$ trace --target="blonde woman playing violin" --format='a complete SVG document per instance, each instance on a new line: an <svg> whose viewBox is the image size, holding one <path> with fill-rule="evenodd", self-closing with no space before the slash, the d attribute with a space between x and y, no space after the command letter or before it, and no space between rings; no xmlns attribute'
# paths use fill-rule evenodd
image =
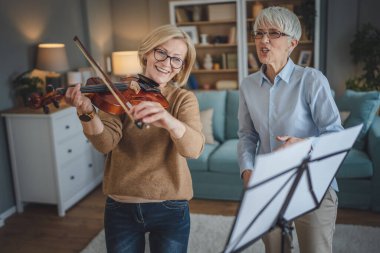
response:
<svg viewBox="0 0 380 253"><path fill-rule="evenodd" d="M107 155L104 174L103 191L107 196L104 220L107 252L144 252L145 242L145 233L149 232L149 243L151 252L187 252L188 241L190 229L190 221L188 201L193 197L192 181L186 158L197 158L202 152L204 145L204 137L201 131L201 125L197 100L194 94L179 87L186 83L195 59L195 49L188 35L175 26L165 25L154 30L143 40L139 48L139 56L144 75L159 84L159 88L170 104L166 111L159 103L145 101L133 106L130 111L133 119L123 116L116 116L99 111L99 115L95 113L90 100L81 93L79 85L68 89L65 96L67 102L76 108L79 115L94 114L88 122L82 121L83 131L95 148ZM151 127L137 128L133 121L140 121Z"/></svg>

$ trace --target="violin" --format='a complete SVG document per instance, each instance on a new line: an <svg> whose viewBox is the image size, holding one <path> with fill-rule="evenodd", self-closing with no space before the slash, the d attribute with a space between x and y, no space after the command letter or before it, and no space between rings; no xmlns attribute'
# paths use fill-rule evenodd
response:
<svg viewBox="0 0 380 253"><path fill-rule="evenodd" d="M138 80L131 80L123 95L121 92L113 83L106 73L100 67L97 62L93 59L76 35L73 40L96 72L98 77L101 79L108 90L113 97L112 102L117 102L112 104L114 106L108 106L110 103L105 106L99 102L99 109L115 114L120 113L121 110L114 108L122 108L123 112L133 121L138 128L142 129L144 125L141 120L135 121L134 120L129 110L133 107L132 106L143 101L159 101L166 108L168 108L169 104L168 102L160 92L158 88L158 84L152 80L142 75L138 75ZM54 94L49 94L47 100L53 101L54 106L58 105L57 99ZM30 99L34 100L41 104L44 104L44 99L40 100L36 97ZM103 99L107 94L103 94ZM111 99L107 99L109 102Z"/></svg>
<svg viewBox="0 0 380 253"><path fill-rule="evenodd" d="M156 82L142 75L138 74L137 76L134 76L123 78L121 83L114 83L115 86L128 101L132 106L136 105L144 101L159 102L166 110L169 106L169 103L161 93ZM81 87L80 91L90 98L92 104L98 108L98 109L113 115L120 115L125 113L123 109L115 98L110 92L107 87L100 78L93 77L88 79L85 86ZM59 100L63 98L67 89L65 88L59 88L55 89L49 84L46 89L46 93L43 97L40 93L33 93L28 99L28 103L31 108L36 109L43 108L44 113L49 113L48 105L52 103L57 109L59 106Z"/></svg>

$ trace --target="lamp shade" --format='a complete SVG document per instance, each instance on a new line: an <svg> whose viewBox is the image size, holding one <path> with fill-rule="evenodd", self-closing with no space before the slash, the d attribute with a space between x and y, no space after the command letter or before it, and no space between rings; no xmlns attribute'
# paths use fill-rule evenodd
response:
<svg viewBox="0 0 380 253"><path fill-rule="evenodd" d="M55 44L39 44L38 46L37 59L36 68L42 70L56 72L62 72L68 70L68 62L66 53L65 46L64 44L59 44L53 43Z"/></svg>
<svg viewBox="0 0 380 253"><path fill-rule="evenodd" d="M112 62L113 74L118 76L136 74L141 72L141 68L138 57L138 52L136 51L118 51L112 53Z"/></svg>

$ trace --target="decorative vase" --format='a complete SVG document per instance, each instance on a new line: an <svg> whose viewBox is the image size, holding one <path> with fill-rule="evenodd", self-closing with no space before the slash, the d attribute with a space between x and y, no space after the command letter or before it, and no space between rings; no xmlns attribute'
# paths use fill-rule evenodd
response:
<svg viewBox="0 0 380 253"><path fill-rule="evenodd" d="M209 70L211 70L213 66L212 58L210 54L208 52L205 56L203 63L203 65L204 69Z"/></svg>

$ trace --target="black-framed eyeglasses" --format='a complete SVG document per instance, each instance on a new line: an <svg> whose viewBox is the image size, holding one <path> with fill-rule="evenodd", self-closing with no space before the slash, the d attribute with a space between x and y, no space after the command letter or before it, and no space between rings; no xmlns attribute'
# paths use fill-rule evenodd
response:
<svg viewBox="0 0 380 253"><path fill-rule="evenodd" d="M154 58L158 61L164 61L168 58L170 59L170 63L171 67L175 68L176 69L182 68L184 61L178 57L173 56L169 56L164 50L157 48L155 48L154 51Z"/></svg>
<svg viewBox="0 0 380 253"><path fill-rule="evenodd" d="M252 34L255 40L256 39L261 39L265 36L263 35L267 35L269 39L276 39L281 37L282 36L290 36L287 34L283 33L279 31L271 31L267 32L261 31L254 31Z"/></svg>

